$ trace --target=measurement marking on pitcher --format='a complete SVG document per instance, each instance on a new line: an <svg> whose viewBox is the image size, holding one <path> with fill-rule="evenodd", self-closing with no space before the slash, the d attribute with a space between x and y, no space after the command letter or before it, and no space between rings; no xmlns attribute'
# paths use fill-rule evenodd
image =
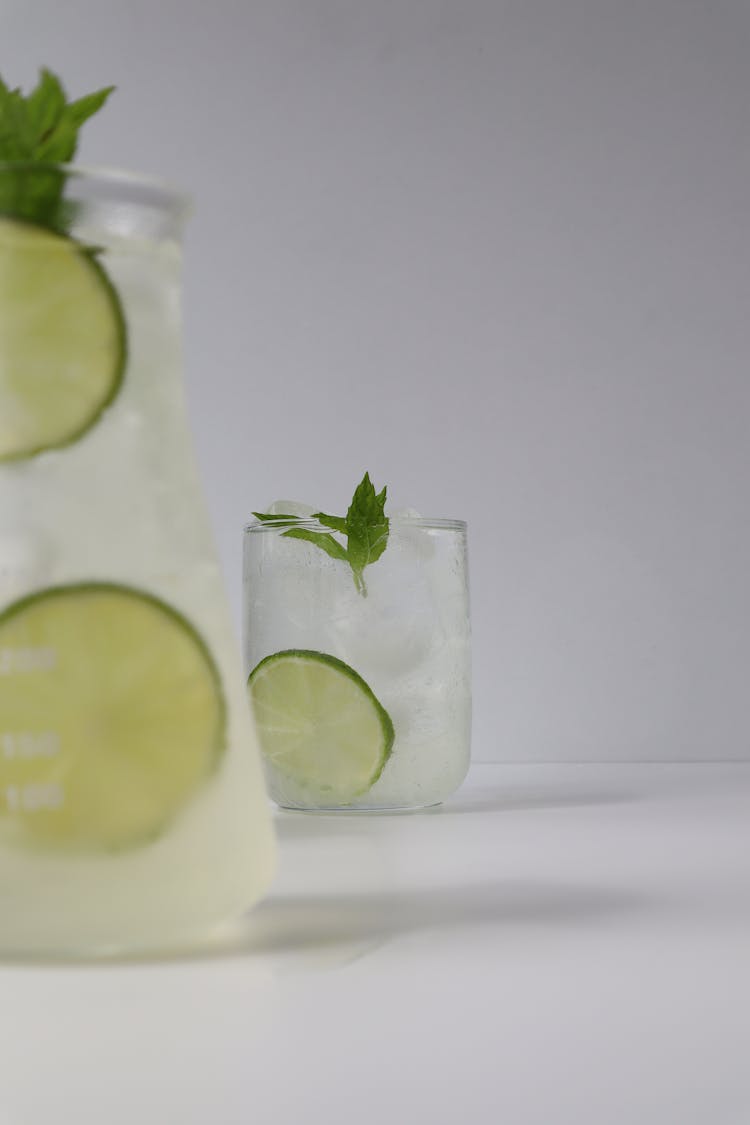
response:
<svg viewBox="0 0 750 1125"><path fill-rule="evenodd" d="M57 667L57 655L54 648L42 646L34 647L12 648L0 648L0 676L18 673L29 673L41 671L49 671Z"/></svg>
<svg viewBox="0 0 750 1125"><path fill-rule="evenodd" d="M18 811L31 812L61 808L64 802L64 791L62 786L54 783L40 784L12 785L6 787L3 794L7 808L10 812Z"/></svg>
<svg viewBox="0 0 750 1125"><path fill-rule="evenodd" d="M54 731L31 732L25 731L18 732L5 732L0 735L0 756L6 760L25 760L55 757L60 751L60 742L59 735Z"/></svg>

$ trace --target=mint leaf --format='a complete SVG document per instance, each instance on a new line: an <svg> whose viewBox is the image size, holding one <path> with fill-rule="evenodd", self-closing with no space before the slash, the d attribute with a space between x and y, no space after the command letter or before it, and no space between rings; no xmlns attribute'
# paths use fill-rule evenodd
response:
<svg viewBox="0 0 750 1125"><path fill-rule="evenodd" d="M274 514L254 512L252 513L259 522L278 523L299 522L301 517L289 514L272 513Z"/></svg>
<svg viewBox="0 0 750 1125"><path fill-rule="evenodd" d="M297 528L293 527L283 533L285 537L296 538L314 543L332 557L343 561L347 561L346 549L331 535L324 532L317 532L307 528ZM289 523L297 523L302 522L302 517L280 513L262 513L254 512L253 515L262 523L274 524L278 526L285 526ZM311 519L318 519L314 515Z"/></svg>
<svg viewBox="0 0 750 1125"><path fill-rule="evenodd" d="M0 162L19 163L17 168L4 168L0 173L0 213L46 226L64 233L69 223L70 211L62 204L66 174L54 166L71 162L77 150L79 130L83 123L104 104L114 87L108 87L69 103L59 77L43 67L36 87L26 96L18 89L10 89L0 77Z"/></svg>
<svg viewBox="0 0 750 1125"><path fill-rule="evenodd" d="M385 487L377 494L367 472L357 488L347 513L346 526L348 541L348 556L357 587L361 593L367 594L363 576L364 569L379 559L386 548L389 530L389 522L384 512L387 491Z"/></svg>
<svg viewBox="0 0 750 1125"><path fill-rule="evenodd" d="M10 90L0 77L0 160L21 160L28 157L32 146L32 138L24 110L22 97L19 90Z"/></svg>
<svg viewBox="0 0 750 1125"><path fill-rule="evenodd" d="M78 130L79 128L104 105L110 95L117 87L109 86L101 89L89 95L85 95L68 105L67 109L70 119Z"/></svg>
<svg viewBox="0 0 750 1125"><path fill-rule="evenodd" d="M314 514L313 518L325 526L342 533L347 534L347 524L345 518L332 516L321 512Z"/></svg>
<svg viewBox="0 0 750 1125"><path fill-rule="evenodd" d="M303 528L294 528L283 532L284 536L304 540L312 543L324 550L330 556L341 561L348 561L347 550L332 535Z"/></svg>
<svg viewBox="0 0 750 1125"><path fill-rule="evenodd" d="M356 588L362 596L368 596L364 576L365 568L378 560L386 549L389 532L389 521L384 512L387 491L385 487L377 494L367 472L356 489L345 518L318 512L310 517L333 532L347 536L346 547L332 534L295 526L283 532L285 536L313 543L335 559L347 562L351 568ZM254 512L254 516L261 522L283 526L289 523L302 522L299 517L277 513L271 514Z"/></svg>
<svg viewBox="0 0 750 1125"><path fill-rule="evenodd" d="M71 159L74 153L76 137L75 129L65 130L65 117L66 97L59 79L48 70L43 69L37 86L24 101L20 91L16 91L24 127L27 150L26 157L30 160L46 159L61 162ZM66 135L61 140L61 132Z"/></svg>

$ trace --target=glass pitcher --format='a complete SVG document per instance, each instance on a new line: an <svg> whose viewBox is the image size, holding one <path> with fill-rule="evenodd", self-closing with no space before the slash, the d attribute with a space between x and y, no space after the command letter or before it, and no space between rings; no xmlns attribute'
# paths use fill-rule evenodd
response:
<svg viewBox="0 0 750 1125"><path fill-rule="evenodd" d="M136 952L200 941L258 900L271 879L274 851L269 809L216 554L198 485L183 395L180 343L180 241L187 201L160 184L117 173L0 165L0 954L68 956ZM41 194L63 186L65 191L53 225L28 220Z"/></svg>

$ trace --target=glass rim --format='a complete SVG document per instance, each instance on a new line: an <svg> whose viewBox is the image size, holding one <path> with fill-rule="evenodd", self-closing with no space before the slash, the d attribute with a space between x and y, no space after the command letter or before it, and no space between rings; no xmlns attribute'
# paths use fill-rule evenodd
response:
<svg viewBox="0 0 750 1125"><path fill-rule="evenodd" d="M450 531L467 533L467 522L463 520L453 519L396 515L388 517L390 525L409 527L425 530ZM266 521L254 520L245 524L243 528L244 533L268 532L283 529L299 528L305 530L315 530L332 531L313 517L302 517L294 520L278 520Z"/></svg>
<svg viewBox="0 0 750 1125"><path fill-rule="evenodd" d="M149 203L172 213L179 218L187 218L193 211L193 202L190 196L170 182L158 176L110 166L101 167L77 164L23 160L0 160L0 174L20 171L49 172L53 171L62 173L65 177L93 183L97 181L110 189L121 188L140 192L147 196Z"/></svg>

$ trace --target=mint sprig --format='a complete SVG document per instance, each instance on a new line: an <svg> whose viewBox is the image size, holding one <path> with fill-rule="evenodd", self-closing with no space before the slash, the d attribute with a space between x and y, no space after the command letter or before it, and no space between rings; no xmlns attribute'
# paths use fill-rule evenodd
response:
<svg viewBox="0 0 750 1125"><path fill-rule="evenodd" d="M77 150L79 131L84 122L100 109L115 87L108 87L69 102L59 77L43 67L36 86L27 96L18 88L10 89L0 77L0 161L19 166L3 169L0 179L0 214L26 220L63 232L67 229L69 219L63 201L66 174L55 166L72 162Z"/></svg>
<svg viewBox="0 0 750 1125"><path fill-rule="evenodd" d="M339 517L321 512L314 513L312 518L331 531L324 532L293 526L301 521L301 517L288 514L253 513L257 520L265 523L292 524L282 534L287 537L299 539L312 543L334 558L349 563L357 591L363 596L368 596L363 571L381 557L387 546L389 531L389 519L385 516L386 486L377 494L367 471L357 487L345 517ZM346 545L335 537L336 533L346 538Z"/></svg>

